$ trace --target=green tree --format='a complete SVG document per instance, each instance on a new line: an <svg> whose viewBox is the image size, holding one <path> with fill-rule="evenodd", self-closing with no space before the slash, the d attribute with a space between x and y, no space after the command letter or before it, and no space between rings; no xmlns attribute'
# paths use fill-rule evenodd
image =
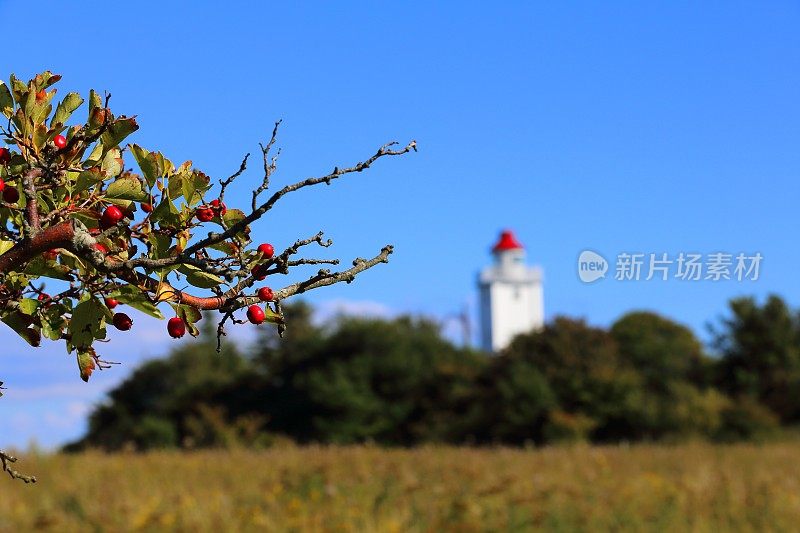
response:
<svg viewBox="0 0 800 533"><path fill-rule="evenodd" d="M250 369L248 360L243 357L233 343L225 343L220 354L216 353L216 342L211 331L213 324L205 322L206 333L197 341L179 346L166 358L145 362L125 380L109 393L107 400L91 413L87 435L64 449L71 451L94 447L112 450L132 446L140 450L181 445L186 437L190 436L186 423L202 415L206 405L218 403L218 396L233 387Z"/></svg>
<svg viewBox="0 0 800 533"><path fill-rule="evenodd" d="M463 398L473 371L483 360L478 354L456 348L441 336L438 325L429 321L407 317L388 320L343 317L329 325L324 331L307 328L302 338L277 345L265 343L266 348L255 357L265 365L266 388L262 395L271 430L288 433L300 439L347 443L371 440L387 443L409 444L424 439L445 440L451 437L451 411Z"/></svg>
<svg viewBox="0 0 800 533"><path fill-rule="evenodd" d="M582 427L594 427L593 437L602 440L614 440L628 437L630 430L632 417L641 394L641 378L629 364L622 360L616 343L612 336L605 330L587 325L584 321L558 316L541 331L518 335L500 357L523 360L543 376L553 393L559 410L566 415L582 415Z"/></svg>
<svg viewBox="0 0 800 533"><path fill-rule="evenodd" d="M707 376L711 361L704 355L702 345L690 329L655 313L643 311L636 311L625 314L612 325L610 332L618 346L620 357L638 371L645 379L648 387L652 390L666 391L670 383L676 381L687 381L701 387L707 384Z"/></svg>
<svg viewBox="0 0 800 533"><path fill-rule="evenodd" d="M703 352L702 344L688 328L652 312L637 311L625 314L613 324L610 331L618 346L620 357L642 377L642 388L629 427L630 437L638 439L682 438L692 436L713 436L719 430L721 423L721 410L727 407L727 399L715 390L708 389L711 363Z"/></svg>
<svg viewBox="0 0 800 533"><path fill-rule="evenodd" d="M761 306L752 297L733 299L729 305L730 315L722 319L720 325L715 328L715 347L721 352L718 368L718 384L721 389L736 397L743 396L762 403L778 415L783 422L800 422L800 315L788 307L784 300L771 294Z"/></svg>
<svg viewBox="0 0 800 533"><path fill-rule="evenodd" d="M476 379L474 388L461 417L458 427L461 438L469 441L520 444L528 442L543 443L543 429L548 420L549 414L559 406L556 395L545 377L530 357L506 354L494 356Z"/></svg>

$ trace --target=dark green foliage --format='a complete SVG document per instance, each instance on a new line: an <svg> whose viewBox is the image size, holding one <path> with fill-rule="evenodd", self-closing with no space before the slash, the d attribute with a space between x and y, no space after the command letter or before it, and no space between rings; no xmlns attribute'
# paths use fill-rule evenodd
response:
<svg viewBox="0 0 800 533"><path fill-rule="evenodd" d="M301 303L283 307L289 328L281 340L273 328L265 327L246 358L227 345L226 353L217 356L212 343L192 343L175 350L167 359L148 362L109 395L109 400L91 415L89 434L70 449L86 447L122 448L267 446L286 436L298 442L369 443L411 445L425 442L535 444L584 441L607 442L704 438L726 441L769 438L800 411L800 401L793 391L800 386L800 340L797 317L775 296L759 307L752 299L731 301L732 318L726 319L716 336L721 358L710 359L690 329L650 312L632 312L622 317L608 330L560 316L541 330L518 336L504 352L492 356L457 347L442 337L437 323L405 316L391 320L342 317L323 325L314 325L310 306Z"/></svg>
<svg viewBox="0 0 800 533"><path fill-rule="evenodd" d="M119 449L129 445L140 449L170 447L182 444L188 435L185 428L185 422L195 416L203 404L215 403L217 395L228 389L246 374L249 365L230 342L223 344L223 354L217 354L213 332L206 331L203 340L184 344L165 359L146 362L127 379L109 394L108 401L97 408L90 416L88 434L81 441L69 445L68 450L95 446L110 449ZM214 328L209 322L208 329Z"/></svg>
<svg viewBox="0 0 800 533"><path fill-rule="evenodd" d="M637 369L651 389L658 389L664 392L672 381L687 381L701 387L705 382L710 362L704 355L702 345L688 328L651 312L639 311L625 314L612 325L610 332L618 346L620 355L623 360Z"/></svg>
<svg viewBox="0 0 800 533"><path fill-rule="evenodd" d="M722 320L722 330L716 332L716 346L721 354L717 383L721 389L734 396L743 396L764 404L785 422L800 422L800 317L796 311L792 311L780 297L773 295L760 307L753 298L739 298L730 302L730 316Z"/></svg>
<svg viewBox="0 0 800 533"><path fill-rule="evenodd" d="M270 419L270 428L303 441L314 440L342 443L371 441L408 444L422 440L445 440L460 397L465 395L475 371L486 359L472 352L458 349L442 338L437 325L425 320L404 317L390 321L371 319L341 318L324 330L310 324L310 311L305 305L285 311L292 328L283 342L268 337L254 356L265 380L261 385L263 403L257 407L266 411Z"/></svg>

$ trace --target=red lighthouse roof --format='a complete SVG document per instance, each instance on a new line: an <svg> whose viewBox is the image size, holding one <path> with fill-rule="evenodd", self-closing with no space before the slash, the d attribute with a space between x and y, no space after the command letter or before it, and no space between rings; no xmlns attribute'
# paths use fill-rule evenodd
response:
<svg viewBox="0 0 800 533"><path fill-rule="evenodd" d="M495 253L499 252L524 248L520 242L517 239L511 230L503 230L498 241L491 250Z"/></svg>

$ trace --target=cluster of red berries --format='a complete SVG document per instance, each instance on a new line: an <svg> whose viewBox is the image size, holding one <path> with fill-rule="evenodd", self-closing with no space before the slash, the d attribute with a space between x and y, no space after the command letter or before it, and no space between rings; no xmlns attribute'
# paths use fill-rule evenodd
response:
<svg viewBox="0 0 800 533"><path fill-rule="evenodd" d="M218 199L216 199L211 201L208 205L203 205L197 208L195 214L199 221L204 222L210 221L216 216L221 218L226 214L227 210L225 204Z"/></svg>
<svg viewBox="0 0 800 533"><path fill-rule="evenodd" d="M247 316L249 321L254 324L260 324L264 322L265 318L264 310L254 304L249 307L247 311ZM267 243L263 243L258 246L257 251L261 254L263 259L271 259L274 255L274 248L272 244ZM264 264L259 264L252 268L251 272L254 278L260 281L265 279L267 275L267 266ZM262 287L257 292L259 299L266 302L273 300L274 294L271 288L267 287Z"/></svg>

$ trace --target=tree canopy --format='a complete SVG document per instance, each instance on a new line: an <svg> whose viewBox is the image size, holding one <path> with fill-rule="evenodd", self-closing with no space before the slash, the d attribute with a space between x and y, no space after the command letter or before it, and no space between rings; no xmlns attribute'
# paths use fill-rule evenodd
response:
<svg viewBox="0 0 800 533"><path fill-rule="evenodd" d="M436 322L408 316L391 319L341 317L324 324L314 324L312 309L302 302L286 305L283 312L293 326L280 342L274 330L264 330L255 345L217 357L212 343L203 341L178 348L167 358L146 363L112 393L91 416L88 434L69 449L180 446L266 446L285 437L297 442L355 443L372 442L390 445L411 445L428 442L487 444L541 444L578 441L608 442L702 438L725 441L767 437L792 418L783 418L783 403L772 404L773 395L759 396L758 390L768 391L778 368L755 363L775 353L775 338L786 340L783 354L798 349L798 339L790 335L792 320L771 320L776 316L794 316L780 298L772 297L763 305L731 301L731 317L720 322L717 342L730 351L708 354L689 328L651 312L629 312L607 329L566 317L556 317L541 330L519 335L503 353L490 355L459 347L443 337ZM782 332L749 332L753 319L736 318L746 310L745 316L767 314L771 321L754 320L759 325L788 329ZM758 386L742 389L739 382L726 377L743 365Z"/></svg>

